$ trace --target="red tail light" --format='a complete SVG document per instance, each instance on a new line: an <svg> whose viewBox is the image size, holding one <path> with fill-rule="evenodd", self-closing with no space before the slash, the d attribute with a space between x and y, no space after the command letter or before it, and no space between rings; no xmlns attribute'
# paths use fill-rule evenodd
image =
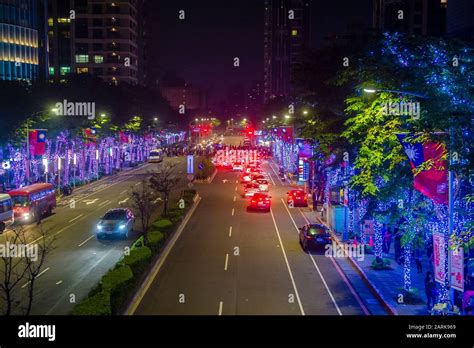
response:
<svg viewBox="0 0 474 348"><path fill-rule="evenodd" d="M257 201L255 200L251 200L251 203L257 203Z"/></svg>
<svg viewBox="0 0 474 348"><path fill-rule="evenodd" d="M304 196L304 200L307 200L307 196Z"/></svg>

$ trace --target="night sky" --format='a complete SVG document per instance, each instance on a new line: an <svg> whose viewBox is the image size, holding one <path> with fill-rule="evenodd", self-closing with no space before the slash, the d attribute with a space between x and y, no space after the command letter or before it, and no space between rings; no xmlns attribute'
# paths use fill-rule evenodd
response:
<svg viewBox="0 0 474 348"><path fill-rule="evenodd" d="M224 97L231 85L240 84L247 88L253 80L263 80L263 0L153 0L153 8L148 20L152 23L150 35L153 39L153 45L148 51L149 59L155 63L159 77L169 70L174 70L190 84L205 87L213 86L213 95L218 98ZM313 0L312 45L317 48L322 45L326 36L346 31L348 26L356 22L363 26L371 26L371 0ZM233 67L233 57L239 57L241 65L238 69ZM178 10L186 10L186 20L178 19Z"/></svg>

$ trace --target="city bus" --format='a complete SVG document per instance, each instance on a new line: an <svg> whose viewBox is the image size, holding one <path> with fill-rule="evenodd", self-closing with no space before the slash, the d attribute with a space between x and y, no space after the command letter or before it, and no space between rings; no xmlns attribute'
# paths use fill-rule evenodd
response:
<svg viewBox="0 0 474 348"><path fill-rule="evenodd" d="M50 215L56 206L56 198L54 186L48 183L38 183L7 192L11 197L13 206L14 218L16 222L25 223L30 223L35 221L39 218L46 214Z"/></svg>
<svg viewBox="0 0 474 348"><path fill-rule="evenodd" d="M10 195L6 194L0 194L0 234L2 233L4 228L10 226L14 221L14 215L12 205L12 200Z"/></svg>
<svg viewBox="0 0 474 348"><path fill-rule="evenodd" d="M148 158L148 162L151 163L158 163L163 161L164 154L162 149L153 149L155 150L151 150Z"/></svg>

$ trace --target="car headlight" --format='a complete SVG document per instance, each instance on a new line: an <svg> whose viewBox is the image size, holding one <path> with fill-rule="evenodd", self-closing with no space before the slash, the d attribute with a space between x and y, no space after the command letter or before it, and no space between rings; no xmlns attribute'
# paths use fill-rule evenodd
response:
<svg viewBox="0 0 474 348"><path fill-rule="evenodd" d="M100 230L102 230L102 226L99 224L98 226L97 224L97 229Z"/></svg>
<svg viewBox="0 0 474 348"><path fill-rule="evenodd" d="M119 226L120 231L121 230L125 229L126 225L124 224L123 224Z"/></svg>
<svg viewBox="0 0 474 348"><path fill-rule="evenodd" d="M29 219L30 218L30 214L28 213L23 213L23 218L25 219Z"/></svg>

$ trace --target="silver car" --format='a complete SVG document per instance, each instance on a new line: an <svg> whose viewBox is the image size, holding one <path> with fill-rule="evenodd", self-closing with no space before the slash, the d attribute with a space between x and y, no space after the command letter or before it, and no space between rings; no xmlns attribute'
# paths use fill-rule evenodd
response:
<svg viewBox="0 0 474 348"><path fill-rule="evenodd" d="M128 239L129 233L133 231L133 226L135 219L133 214L130 209L126 208L116 208L108 211L99 221L96 227L96 234L99 239L107 237L120 236L125 239Z"/></svg>

